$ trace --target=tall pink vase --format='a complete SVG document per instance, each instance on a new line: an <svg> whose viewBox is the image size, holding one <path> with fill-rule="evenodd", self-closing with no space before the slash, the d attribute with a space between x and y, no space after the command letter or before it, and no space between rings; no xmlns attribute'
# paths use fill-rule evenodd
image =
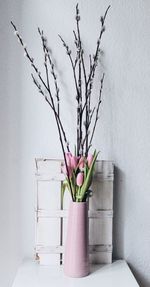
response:
<svg viewBox="0 0 150 287"><path fill-rule="evenodd" d="M89 244L88 211L88 203L86 202L70 202L70 204L68 218L67 234L65 246L64 267L64 274L70 277L83 277L88 275L89 273Z"/></svg>

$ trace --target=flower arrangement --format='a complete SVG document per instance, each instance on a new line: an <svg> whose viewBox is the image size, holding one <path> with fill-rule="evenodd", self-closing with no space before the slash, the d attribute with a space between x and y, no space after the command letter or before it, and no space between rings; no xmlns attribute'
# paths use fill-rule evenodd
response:
<svg viewBox="0 0 150 287"><path fill-rule="evenodd" d="M82 156L75 156L70 153L66 153L66 157L67 165L69 176L70 181L73 193L74 199L77 202L82 202L86 201L89 196L91 195L91 190L89 189L91 185L92 181L92 177L95 163L98 154L95 149L94 155L88 153L88 157ZM67 187L70 191L66 167L64 165L63 170L63 171L66 177L62 185L62 198L65 190Z"/></svg>
<svg viewBox="0 0 150 287"><path fill-rule="evenodd" d="M76 48L76 53L73 57L72 52L65 40L59 34L59 37L64 47L70 61L75 85L76 115L77 126L76 131L76 143L74 156L70 150L70 146L61 117L61 113L60 104L61 100L60 95L60 88L58 84L56 69L47 40L42 29L38 28L38 32L41 40L43 50L44 58L45 75L44 77L35 63L34 59L30 54L14 23L11 20L11 24L14 28L14 32L23 48L25 57L29 60L34 73L31 73L32 80L39 92L44 98L52 111L54 115L58 131L59 137L64 159L63 171L66 177L62 186L62 197L66 188L70 191L72 201L77 202L81 202L86 201L91 194L90 188L95 164L98 154L96 150L92 153L89 152L91 147L98 119L99 119L99 113L101 102L104 78L104 72L100 80L100 85L97 103L93 108L92 105L92 93L96 69L99 63L99 59L101 54L101 42L103 34L105 31L105 21L110 5L106 10L105 14L100 19L100 30L94 55L89 54L89 64L87 69L85 62L85 57L82 40L81 41L80 24L80 16L79 7L77 3L76 8L76 13L75 17L76 23L76 31L73 31L75 48ZM55 93L52 92L51 84L51 80L53 80L55 89Z"/></svg>

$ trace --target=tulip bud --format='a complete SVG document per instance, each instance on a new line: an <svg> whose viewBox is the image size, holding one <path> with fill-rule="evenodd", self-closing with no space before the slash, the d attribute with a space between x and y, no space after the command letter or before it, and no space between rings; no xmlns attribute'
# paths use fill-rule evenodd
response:
<svg viewBox="0 0 150 287"><path fill-rule="evenodd" d="M78 164L78 157L74 156L73 155L70 159L71 161L71 165L72 169L76 169L76 168Z"/></svg>
<svg viewBox="0 0 150 287"><path fill-rule="evenodd" d="M82 185L84 180L84 176L83 172L79 172L76 179L76 183L80 188Z"/></svg>
<svg viewBox="0 0 150 287"><path fill-rule="evenodd" d="M67 166L71 166L71 159L72 155L69 151L68 153L65 153L66 161L67 162Z"/></svg>
<svg viewBox="0 0 150 287"><path fill-rule="evenodd" d="M91 165L93 160L93 155L92 154L88 154L87 160L88 164L89 169Z"/></svg>
<svg viewBox="0 0 150 287"><path fill-rule="evenodd" d="M84 167L84 162L85 158L82 156L79 161L79 169L85 168Z"/></svg>

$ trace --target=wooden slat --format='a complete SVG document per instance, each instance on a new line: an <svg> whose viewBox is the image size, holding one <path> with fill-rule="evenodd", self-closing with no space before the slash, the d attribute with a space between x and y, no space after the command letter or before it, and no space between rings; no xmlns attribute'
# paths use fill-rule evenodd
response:
<svg viewBox="0 0 150 287"><path fill-rule="evenodd" d="M37 210L36 213L37 213L37 217L52 218L59 218L64 217L62 218L67 218L68 214L68 211L66 210ZM100 218L98 219L105 218L112 218L113 216L113 211L111 210L96 210L98 211L89 210L88 214L89 218Z"/></svg>
<svg viewBox="0 0 150 287"><path fill-rule="evenodd" d="M37 180L40 181L61 181L65 180L65 176L61 173L56 174L51 176L49 173L46 173L42 174L36 173L35 175Z"/></svg>
<svg viewBox="0 0 150 287"><path fill-rule="evenodd" d="M51 176L48 172L48 175L47 173L43 174L37 173L35 175L37 180L42 181L63 181L65 180L65 176L62 173L54 175L55 176ZM104 175L100 173L95 173L94 178L97 182L109 181L113 181L114 179L113 174Z"/></svg>
<svg viewBox="0 0 150 287"><path fill-rule="evenodd" d="M62 172L61 173L61 168L63 161L61 160L40 159L39 159L37 159L36 162L36 174L37 180L48 180L46 181L56 180L63 181L65 178ZM98 161L96 162L94 178L97 181L113 181L114 177L114 173L113 168L114 170L113 163L110 161Z"/></svg>
<svg viewBox="0 0 150 287"><path fill-rule="evenodd" d="M36 252L40 253L41 254L46 254L53 253L51 254L55 253L53 254L62 253L63 255L64 251L64 246L47 246L37 245L36 248ZM90 245L89 247L89 251L90 253L105 252L112 252L112 245Z"/></svg>

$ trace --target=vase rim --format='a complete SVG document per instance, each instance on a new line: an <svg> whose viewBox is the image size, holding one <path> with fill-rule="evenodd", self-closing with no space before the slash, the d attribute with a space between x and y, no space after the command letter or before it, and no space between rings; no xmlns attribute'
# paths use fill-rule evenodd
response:
<svg viewBox="0 0 150 287"><path fill-rule="evenodd" d="M70 203L76 205L76 204L83 205L89 204L88 203L88 201L80 202L70 201Z"/></svg>

